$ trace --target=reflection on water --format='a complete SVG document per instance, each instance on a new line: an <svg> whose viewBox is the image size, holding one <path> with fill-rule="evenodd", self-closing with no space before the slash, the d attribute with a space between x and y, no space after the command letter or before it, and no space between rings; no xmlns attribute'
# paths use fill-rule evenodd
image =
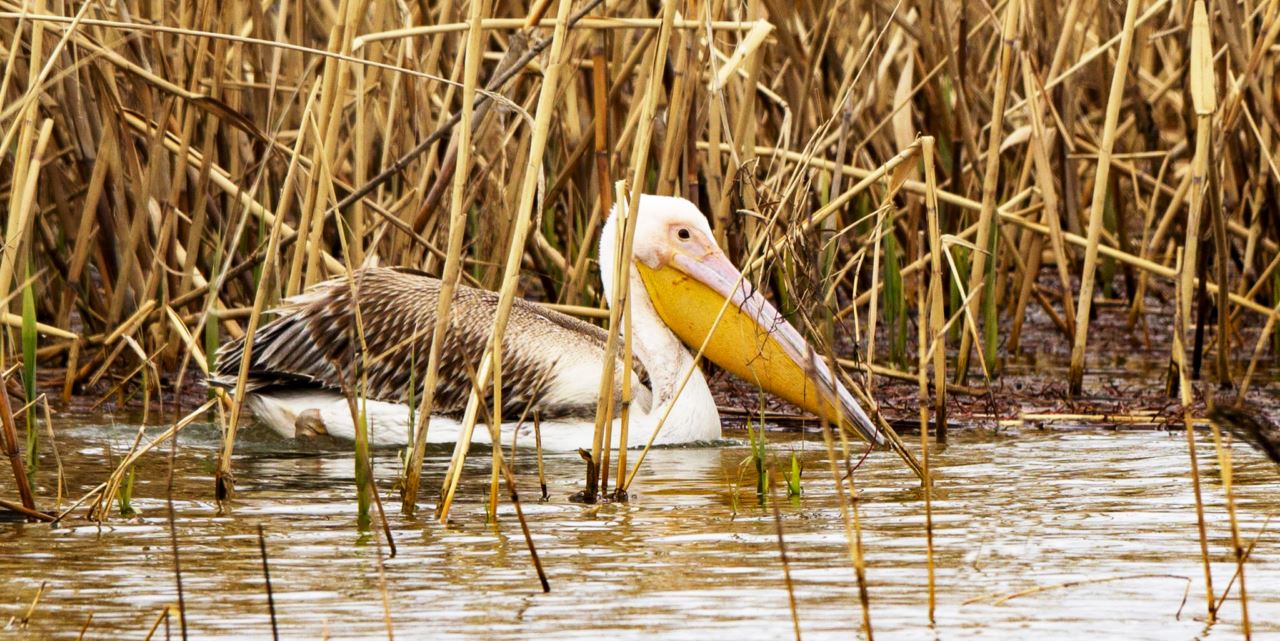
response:
<svg viewBox="0 0 1280 641"><path fill-rule="evenodd" d="M1238 638L1240 614L1234 590L1216 626L1204 623L1204 590L1185 442L1179 432L1026 432L1012 437L967 431L931 458L941 473L934 504L938 597L937 626L927 625L922 495L890 454L873 455L857 474L874 631L884 639ZM567 502L580 480L584 463L575 455L553 455L545 460L552 501L523 505L553 590L542 595L511 508L504 505L497 526L484 522L489 457L473 456L449 526L430 521L431 503L424 503L421 520L405 519L393 508L394 453L382 451L375 460L400 555L385 561L385 591L397 638L581 638L772 639L793 637L772 512L757 505L752 471L742 477L740 501L732 496L748 448L742 444L717 448L656 450L650 454L628 505L585 506ZM189 624L196 638L270 636L256 531L265 526L279 621L283 638L386 638L377 544L354 530L353 466L344 450L284 443L258 429L245 432L236 465L239 493L230 514L218 515L211 499L217 432L210 426L195 426L184 434L176 462L174 498ZM76 520L63 527L0 523L0 624L24 613L42 582L48 585L27 627L0 632L0 638L74 638L91 612L88 638L142 638L164 604L177 600L164 499L168 456L154 454L140 465L134 501L141 517L99 527ZM819 438L777 434L771 449L782 462L795 449L805 464L804 497L794 502L779 498L804 638L857 637L860 612L843 526ZM107 477L106 447L118 457L131 443L135 428L62 420L60 442L72 497ZM1260 537L1247 570L1250 612L1256 638L1280 634L1280 543L1273 527ZM1238 512L1245 541L1257 535L1277 506L1280 470L1244 447L1236 447ZM1216 588L1221 593L1234 570L1222 494L1212 448L1202 451ZM516 463L523 497L536 496L537 469L530 454ZM436 449L429 455L426 488L438 487L449 452ZM998 604L966 601L1071 582L1084 584L1035 592ZM14 496L11 479L0 473L0 496ZM53 460L47 460L40 480L52 484Z"/></svg>

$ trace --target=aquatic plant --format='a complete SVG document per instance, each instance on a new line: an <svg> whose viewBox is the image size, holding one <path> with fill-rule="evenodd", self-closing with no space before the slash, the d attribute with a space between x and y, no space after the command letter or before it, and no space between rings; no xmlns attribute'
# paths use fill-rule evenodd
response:
<svg viewBox="0 0 1280 641"><path fill-rule="evenodd" d="M796 498L802 495L801 481L802 467L796 451L791 451L790 462L789 468L784 471L784 478L786 479L787 495L790 498Z"/></svg>
<svg viewBox="0 0 1280 641"><path fill-rule="evenodd" d="M752 422L748 421L747 426L750 448L750 457L743 462L750 463L756 473L756 492L758 500L763 503L770 489L767 443L764 430L764 421L758 421L756 430L752 430Z"/></svg>
<svg viewBox="0 0 1280 641"><path fill-rule="evenodd" d="M132 505L132 499L134 483L136 475L136 467L130 466L125 476L124 482L119 489L117 496L120 516L127 519L135 516L137 512Z"/></svg>
<svg viewBox="0 0 1280 641"><path fill-rule="evenodd" d="M898 243L894 229L893 217L888 217L885 224L889 226L889 233L884 235L884 287L883 292L885 325L890 351L889 358L894 364L902 366L906 360L907 334L907 311L904 282L902 278Z"/></svg>
<svg viewBox="0 0 1280 641"><path fill-rule="evenodd" d="M28 261L26 282L22 289L22 308L21 331L22 355L22 380L26 403L25 420L26 467L31 483L34 484L39 460L39 429L36 418L37 393L36 388L36 360L37 342L35 301L34 286L32 282L30 261Z"/></svg>

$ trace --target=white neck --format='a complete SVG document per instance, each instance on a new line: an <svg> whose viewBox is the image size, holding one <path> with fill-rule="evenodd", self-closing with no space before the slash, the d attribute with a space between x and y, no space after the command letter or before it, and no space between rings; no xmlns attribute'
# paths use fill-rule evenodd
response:
<svg viewBox="0 0 1280 641"><path fill-rule="evenodd" d="M717 440L721 437L719 414L705 379L695 363L692 355L658 315L631 258L625 257L630 266L628 270L633 351L648 373L653 394L649 412L633 412L628 434L628 447L645 446L659 421L665 419L653 443L670 443ZM621 236L617 216L611 214L602 229L598 256L602 283L606 301L612 306L614 298L614 277L616 273L617 244ZM681 390L681 384L690 368L694 369Z"/></svg>
<svg viewBox="0 0 1280 641"><path fill-rule="evenodd" d="M666 416L654 443L670 443L718 440L721 436L719 413L706 381L690 352L671 331L658 315L635 268L630 271L631 322L633 351L648 372L652 393L652 403L649 412L633 414L628 439L630 448L647 444L656 424ZM692 372L681 390L681 384L692 367Z"/></svg>

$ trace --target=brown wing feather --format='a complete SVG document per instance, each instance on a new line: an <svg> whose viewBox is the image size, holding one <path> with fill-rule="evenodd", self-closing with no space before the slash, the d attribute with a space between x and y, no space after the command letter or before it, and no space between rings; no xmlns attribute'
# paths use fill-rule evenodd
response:
<svg viewBox="0 0 1280 641"><path fill-rule="evenodd" d="M283 315L259 329L253 344L248 384L251 391L280 386L311 386L339 391L354 389L359 341L356 335L355 304L358 300L367 354L364 360L368 398L388 402L408 402L411 384L419 387L425 376L440 287L440 280L412 270L392 268L367 268L356 272L350 280L343 276L319 284L280 308ZM517 298L514 303L504 344L503 367L503 401L505 415L521 412L529 404L551 415L593 413L594 401L579 407L546 407L540 402L558 358L571 354L603 360L606 332L598 327ZM471 381L492 327L498 301L497 293L461 286L456 291L442 355L434 412L457 415L465 408ZM239 338L222 346L211 384L232 388L238 375L244 342Z"/></svg>

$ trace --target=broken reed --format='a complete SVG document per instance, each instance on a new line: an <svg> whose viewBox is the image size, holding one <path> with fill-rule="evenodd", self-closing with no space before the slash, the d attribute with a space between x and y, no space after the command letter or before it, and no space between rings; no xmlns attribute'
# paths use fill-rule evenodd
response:
<svg viewBox="0 0 1280 641"><path fill-rule="evenodd" d="M685 194L706 210L719 240L798 319L827 317L845 338L878 321L868 302L885 309L883 328L865 344L868 369L884 371L871 344L887 335L891 360L908 370L911 333L904 326L926 269L939 288L929 295L931 333L948 327L993 375L1021 346L1002 332L1036 312L1047 315L1085 368L1095 279L1101 259L1137 269L1139 291L1167 294L1175 278L1174 248L1198 246L1201 208L1215 237L1186 273L1204 283L1184 304L1220 310L1211 347L1224 363L1243 355L1237 336L1280 316L1272 286L1280 257L1274 232L1262 224L1277 200L1276 5L1249 0L1215 7L1196 28L1223 44L1198 58L1190 41L1192 5L1162 0L1041 2L1014 0L985 13L963 3L858 6L852 13L807 6L666 3L660 18L646 7L609 3L542 3L543 17L509 1L401 5L345 0L329 11L126 1L52 7L0 1L0 117L6 238L0 260L0 318L11 330L0 358L21 362L28 405L36 372L65 368L64 390L160 393L168 378L142 374L208 366L218 339L243 335L270 303L366 261L419 267L455 282L586 308L604 306L592 257L615 175L638 191ZM1144 327L1168 325L1171 312L1109 281ZM419 410L404 506L411 510L429 412ZM1221 109L1200 113L1189 69L1219 86ZM925 156L926 182L917 180L916 132L937 137L938 164ZM501 382L501 346L495 342L477 378L483 387ZM934 349L935 393L944 391L945 349ZM801 281L820 255L822 288ZM1216 151L1203 162L1192 162L1202 136ZM433 376L415 398L429 409Z"/></svg>

